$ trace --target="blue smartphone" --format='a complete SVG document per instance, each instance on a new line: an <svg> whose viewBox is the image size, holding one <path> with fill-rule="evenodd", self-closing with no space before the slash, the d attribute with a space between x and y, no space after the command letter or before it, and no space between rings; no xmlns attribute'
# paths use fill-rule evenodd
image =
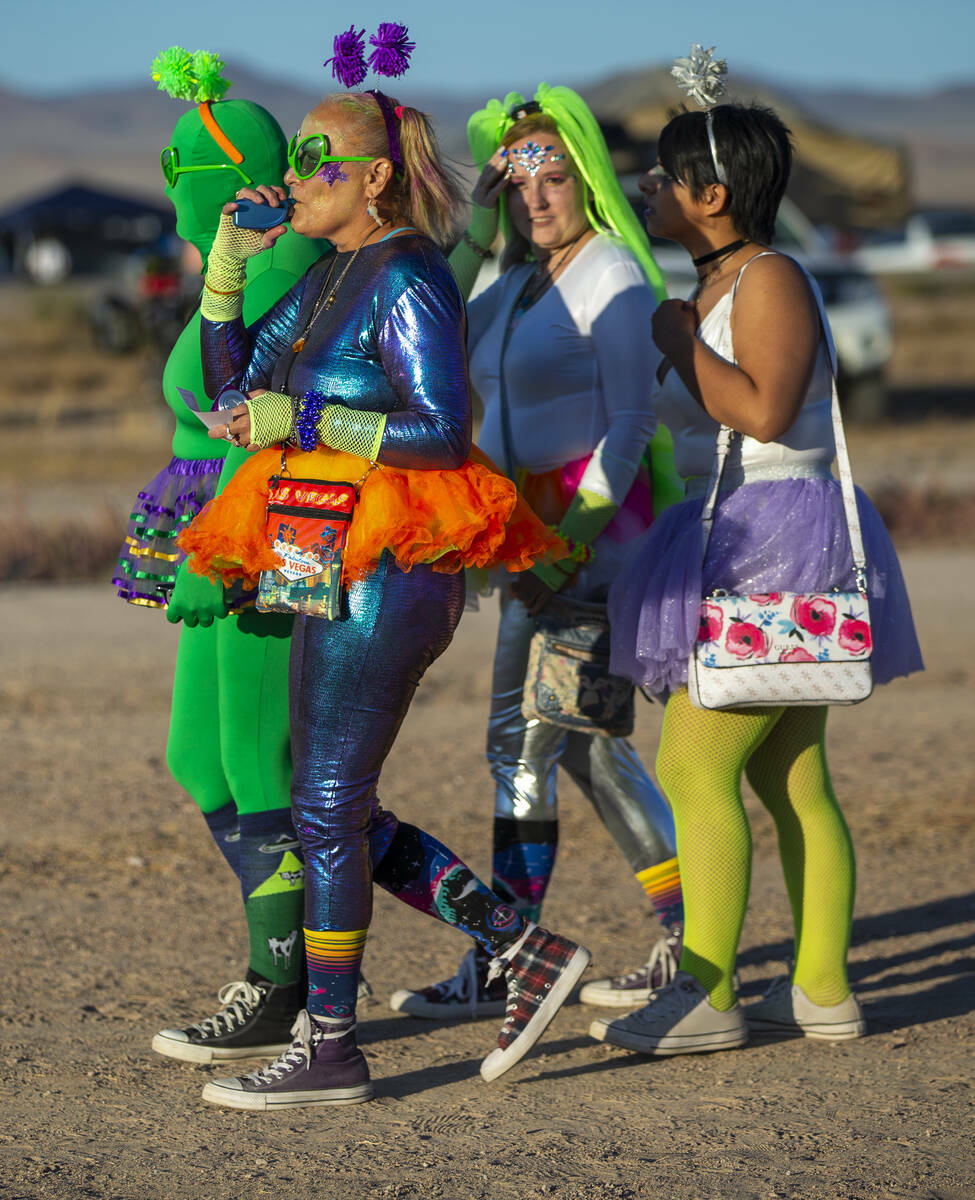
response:
<svg viewBox="0 0 975 1200"><path fill-rule="evenodd" d="M246 199L236 201L238 206L233 215L233 223L239 227L258 230L268 230L289 222L293 209L292 203L288 201L277 208L265 203L259 203Z"/></svg>

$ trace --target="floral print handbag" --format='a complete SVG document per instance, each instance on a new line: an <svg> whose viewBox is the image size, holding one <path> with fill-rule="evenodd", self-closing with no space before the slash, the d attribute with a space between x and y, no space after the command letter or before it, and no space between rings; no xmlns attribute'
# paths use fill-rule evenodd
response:
<svg viewBox="0 0 975 1200"><path fill-rule="evenodd" d="M688 692L692 705L707 709L854 704L870 696L873 684L871 666L872 636L866 585L866 564L850 467L834 378L832 390L832 412L838 467L857 585L856 592L829 591L811 594L770 593L739 596L717 591L702 601L699 634L688 664ZM702 512L703 538L702 559L706 555L721 478L733 430L723 425L719 431L706 502Z"/></svg>

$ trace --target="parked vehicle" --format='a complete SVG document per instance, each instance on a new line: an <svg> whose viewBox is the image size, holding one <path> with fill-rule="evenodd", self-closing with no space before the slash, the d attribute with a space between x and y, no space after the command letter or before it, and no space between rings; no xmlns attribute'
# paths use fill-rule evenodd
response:
<svg viewBox="0 0 975 1200"><path fill-rule="evenodd" d="M916 213L902 227L868 233L852 255L860 266L871 272L880 274L920 272L954 268L975 268L975 212L960 210L929 210Z"/></svg>
<svg viewBox="0 0 975 1200"><path fill-rule="evenodd" d="M839 394L845 415L855 420L877 420L885 416L887 400L884 374L894 346L889 308L876 282L854 259L831 249L824 236L787 197L779 208L774 246L797 260L814 276L820 286L836 345L839 365ZM652 238L655 258L666 276L671 297L687 297L696 285L697 276L689 255L673 243ZM636 187L637 175L620 177L623 189L641 218L645 204ZM486 288L497 275L497 258L485 262L472 295Z"/></svg>
<svg viewBox="0 0 975 1200"><path fill-rule="evenodd" d="M114 354L127 354L146 344L163 359L167 356L198 302L199 285L195 277L187 278L181 271L172 246L163 245L131 256L124 271L115 278L113 286L94 301L88 313L93 338L98 348Z"/></svg>

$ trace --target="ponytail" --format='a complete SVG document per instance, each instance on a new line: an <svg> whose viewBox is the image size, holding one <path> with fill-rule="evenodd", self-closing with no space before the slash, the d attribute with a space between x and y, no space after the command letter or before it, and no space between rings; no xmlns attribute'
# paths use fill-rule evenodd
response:
<svg viewBox="0 0 975 1200"><path fill-rule="evenodd" d="M402 167L394 163L395 174L383 194L382 201L394 210L398 219L404 220L443 247L454 241L459 213L463 204L464 190L458 175L441 161L438 145L429 117L415 108L400 106L394 98L387 97L397 127ZM370 92L350 92L327 98L342 104L351 115L364 152L391 159L389 138L383 113L375 97Z"/></svg>
<svg viewBox="0 0 975 1200"><path fill-rule="evenodd" d="M393 197L402 196L402 212L413 225L442 246L449 244L455 237L458 214L463 202L464 190L458 175L441 161L437 140L428 116L414 108L402 106L399 128L399 136L403 165L402 178L393 182Z"/></svg>

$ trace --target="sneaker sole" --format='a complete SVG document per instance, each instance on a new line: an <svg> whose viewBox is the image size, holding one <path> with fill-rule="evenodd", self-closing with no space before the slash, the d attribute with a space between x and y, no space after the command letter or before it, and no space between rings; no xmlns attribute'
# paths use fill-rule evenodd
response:
<svg viewBox="0 0 975 1200"><path fill-rule="evenodd" d="M702 1053L742 1047L748 1042L748 1030L739 1028L694 1035L667 1035L657 1038L636 1034L629 1031L611 1028L611 1022L596 1020L590 1027L589 1034L596 1040L622 1048L656 1056L672 1056L689 1053Z"/></svg>
<svg viewBox="0 0 975 1200"><path fill-rule="evenodd" d="M330 1089L326 1091L314 1091L273 1094L263 1093L250 1093L220 1086L218 1080L205 1085L202 1091L202 1098L210 1103L239 1110L264 1111L283 1108L331 1105L347 1105L368 1101L374 1097L374 1089L371 1083L345 1088Z"/></svg>
<svg viewBox="0 0 975 1200"><path fill-rule="evenodd" d="M579 1002L592 1006L622 1008L640 1007L648 1003L651 993L649 988L639 988L628 990L610 987L610 980L598 980L584 985L579 994Z"/></svg>
<svg viewBox="0 0 975 1200"><path fill-rule="evenodd" d="M506 1001L502 1000L478 1003L472 1012L470 1004L441 1004L428 1001L422 995L402 988L390 997L389 1006L392 1010L416 1017L437 1020L450 1020L473 1019L502 1016L506 1007Z"/></svg>
<svg viewBox="0 0 975 1200"><path fill-rule="evenodd" d="M748 1018L746 1009L746 1019L751 1034L758 1036L802 1037L833 1042L859 1039L866 1035L866 1023L862 1019L830 1025L824 1024L807 1024L785 1023L763 1018Z"/></svg>
<svg viewBox="0 0 975 1200"><path fill-rule="evenodd" d="M290 1041L272 1044L243 1047L219 1047L203 1046L170 1038L160 1033L153 1037L151 1049L160 1055L173 1059L196 1064L208 1064L216 1062L233 1061L256 1057L267 1058L275 1058L289 1047Z"/></svg>
<svg viewBox="0 0 975 1200"><path fill-rule="evenodd" d="M495 1049L483 1061L480 1068L481 1077L490 1082L505 1073L525 1056L537 1042L569 996L591 960L590 952L582 947L578 947L557 980L550 993L541 1004L520 1035L505 1049Z"/></svg>

